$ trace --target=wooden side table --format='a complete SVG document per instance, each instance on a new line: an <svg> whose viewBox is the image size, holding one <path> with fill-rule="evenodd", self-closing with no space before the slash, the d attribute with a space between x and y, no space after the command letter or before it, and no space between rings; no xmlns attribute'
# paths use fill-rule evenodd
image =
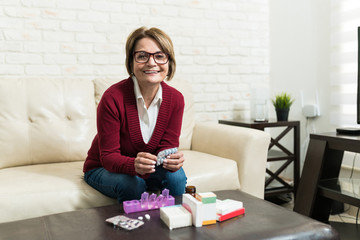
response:
<svg viewBox="0 0 360 240"><path fill-rule="evenodd" d="M267 160L268 162L281 161L286 161L274 172L267 168L266 171L270 176L265 182L265 197L276 195L284 193L288 193L292 192L295 196L299 182L300 176L300 121L281 121L255 122L251 120L219 120L219 124L225 124L234 126L245 127L261 130L263 131L267 128L282 127L286 127L279 135L271 137L271 142L269 147L269 151ZM293 179L294 183L293 187L279 176L282 171L288 167L293 162ZM293 129L293 142L294 146L293 151L288 150L287 148L282 145L279 141ZM270 187L269 184L275 180L276 180L283 186L277 187ZM274 150L273 147L275 146L280 150Z"/></svg>
<svg viewBox="0 0 360 240"><path fill-rule="evenodd" d="M324 222L328 222L331 206L333 200L349 204L360 208L360 195L358 190L360 186L360 179L343 178L339 178L340 171L344 153L346 151L356 153L360 153L360 136L353 136L338 134L334 132L327 132L329 133L313 134L310 135L310 140L301 178L297 193L297 198L294 205L294 211L304 215Z"/></svg>

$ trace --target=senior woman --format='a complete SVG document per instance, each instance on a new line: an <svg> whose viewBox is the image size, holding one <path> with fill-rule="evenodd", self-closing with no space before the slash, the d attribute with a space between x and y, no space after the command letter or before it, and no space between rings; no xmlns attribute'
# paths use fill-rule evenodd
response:
<svg viewBox="0 0 360 240"><path fill-rule="evenodd" d="M180 92L166 84L165 80L170 81L173 77L176 69L176 65L172 41L168 35L159 29L141 27L130 34L126 43L126 67L130 77L109 87L103 95L97 109L97 133L90 148L83 168L85 181L91 186L107 196L115 198L120 202L125 200L138 199L144 191L167 188L173 196L181 195L185 192L186 176L182 168L184 160L183 153L179 151L167 157L162 165L156 166L157 154L161 151L179 146L179 139L184 108L184 98Z"/></svg>

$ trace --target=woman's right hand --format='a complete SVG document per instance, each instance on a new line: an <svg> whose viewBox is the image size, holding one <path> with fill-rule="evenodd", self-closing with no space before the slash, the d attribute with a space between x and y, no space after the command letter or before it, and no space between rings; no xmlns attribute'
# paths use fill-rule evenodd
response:
<svg viewBox="0 0 360 240"><path fill-rule="evenodd" d="M142 175L146 174L150 174L154 172L155 172L155 167L157 158L156 156L149 153L143 152L139 152L136 157L134 162L135 170L138 174Z"/></svg>

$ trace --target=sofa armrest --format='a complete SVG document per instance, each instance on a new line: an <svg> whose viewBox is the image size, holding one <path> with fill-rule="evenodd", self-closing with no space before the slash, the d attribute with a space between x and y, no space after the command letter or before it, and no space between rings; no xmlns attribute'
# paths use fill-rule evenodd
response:
<svg viewBox="0 0 360 240"><path fill-rule="evenodd" d="M192 140L192 150L206 153L234 160L237 162L241 190L255 196L262 198L264 197L264 190L266 166L268 149L270 142L270 135L267 133L262 131L249 128L231 126L221 124L199 122L195 124Z"/></svg>

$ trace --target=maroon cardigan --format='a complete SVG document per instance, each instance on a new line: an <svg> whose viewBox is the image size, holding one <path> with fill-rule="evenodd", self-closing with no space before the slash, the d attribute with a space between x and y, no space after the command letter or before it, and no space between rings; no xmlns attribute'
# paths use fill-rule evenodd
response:
<svg viewBox="0 0 360 240"><path fill-rule="evenodd" d="M179 139L184 108L184 99L182 94L174 88L168 85L164 82L161 83L163 97L154 131L150 141L146 144L143 140L141 132L133 83L132 79L128 78L113 85L105 91L99 104L97 110L97 134L94 139L83 167L83 171L86 172L95 168L103 167L110 172L119 173L125 173L131 175L136 175L134 164L135 158L138 152L148 152L155 155L162 150L179 146Z"/></svg>

